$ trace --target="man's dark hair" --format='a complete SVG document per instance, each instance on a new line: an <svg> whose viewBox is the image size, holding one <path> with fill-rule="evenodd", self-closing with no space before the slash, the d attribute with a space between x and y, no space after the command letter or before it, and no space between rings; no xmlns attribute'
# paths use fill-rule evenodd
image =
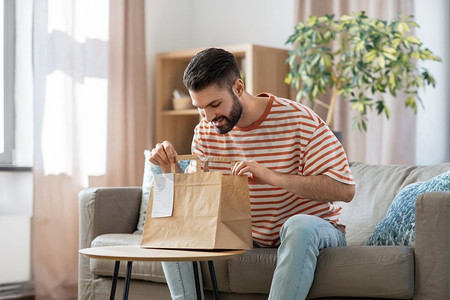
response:
<svg viewBox="0 0 450 300"><path fill-rule="evenodd" d="M241 79L239 68L234 55L222 49L216 48L208 48L196 54L190 62L184 72L183 82L187 88L191 91L197 92L214 84L216 84L220 89L225 88L231 91L233 85L236 79Z"/></svg>

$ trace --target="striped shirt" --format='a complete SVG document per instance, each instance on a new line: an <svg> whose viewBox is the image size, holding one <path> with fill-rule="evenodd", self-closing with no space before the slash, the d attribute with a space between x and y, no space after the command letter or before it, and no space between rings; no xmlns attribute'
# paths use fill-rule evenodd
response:
<svg viewBox="0 0 450 300"><path fill-rule="evenodd" d="M196 127L192 144L192 154L205 158L209 156L229 157L237 161L246 160L254 160L269 169L282 173L302 175L306 176L324 174L340 182L348 184L354 184L354 182L345 153L342 146L328 127L310 108L296 102L266 94L257 95L269 98L268 104L264 113L258 120L248 127L244 128L235 127L226 134L220 134L216 132L212 124L203 119ZM331 203L324 203L300 197L279 187L249 182L249 186L252 220L252 232L254 240L259 244L265 246L277 246L279 242L279 231L282 225L289 217L299 214L306 214L318 216L334 224L339 225L338 218L341 208ZM226 174L230 173L230 164L218 163L209 163L209 171L220 171ZM191 172L195 171L193 164L186 171Z"/></svg>

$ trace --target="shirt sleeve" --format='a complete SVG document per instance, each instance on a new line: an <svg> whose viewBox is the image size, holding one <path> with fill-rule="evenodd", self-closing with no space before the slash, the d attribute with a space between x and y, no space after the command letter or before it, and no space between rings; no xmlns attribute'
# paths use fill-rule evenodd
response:
<svg viewBox="0 0 450 300"><path fill-rule="evenodd" d="M308 142L303 159L303 175L326 175L340 182L348 184L355 184L343 146L325 123L321 120Z"/></svg>

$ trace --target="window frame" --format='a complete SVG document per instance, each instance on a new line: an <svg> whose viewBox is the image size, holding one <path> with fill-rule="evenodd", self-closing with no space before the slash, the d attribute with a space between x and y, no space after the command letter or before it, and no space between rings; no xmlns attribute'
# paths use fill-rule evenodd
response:
<svg viewBox="0 0 450 300"><path fill-rule="evenodd" d="M15 83L15 0L3 0L4 10L3 9L4 37L3 45L4 51L4 67L3 71L4 77L3 79L4 83L3 97L4 107L4 152L0 153L0 165L14 165L15 133L15 93L14 89Z"/></svg>

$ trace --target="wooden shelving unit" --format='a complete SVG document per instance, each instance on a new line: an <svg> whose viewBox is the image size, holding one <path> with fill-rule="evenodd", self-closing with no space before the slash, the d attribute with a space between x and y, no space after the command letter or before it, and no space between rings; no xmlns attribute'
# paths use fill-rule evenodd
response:
<svg viewBox="0 0 450 300"><path fill-rule="evenodd" d="M192 57L197 53L204 49L191 49L185 50L160 53L157 57L156 86L156 142L167 140L173 144L179 154L190 153L190 149L194 128L198 123L200 119L199 112L195 109L179 110L174 110L172 106L172 92L176 89L188 93L182 81L184 71ZM288 50L247 44L230 46L220 47L234 54L241 70L245 77L246 90L253 95L263 92L269 92L281 97L289 97L289 86L284 83L284 79L289 70L286 61Z"/></svg>

